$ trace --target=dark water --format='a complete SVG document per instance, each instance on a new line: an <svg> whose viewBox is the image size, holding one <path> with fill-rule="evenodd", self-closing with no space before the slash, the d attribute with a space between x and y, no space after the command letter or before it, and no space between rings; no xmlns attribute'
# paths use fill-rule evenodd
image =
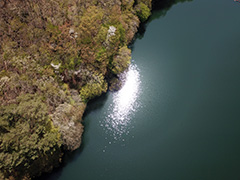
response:
<svg viewBox="0 0 240 180"><path fill-rule="evenodd" d="M82 147L70 156L64 166L43 179L69 180L96 180L100 179L107 180L231 180L240 180L240 4L231 0L194 0L190 2L179 3L171 7L168 11L165 9L154 12L146 27L145 33L133 44L133 62L127 75L127 81L123 89L116 93L108 93L90 104L84 119L85 131Z"/></svg>

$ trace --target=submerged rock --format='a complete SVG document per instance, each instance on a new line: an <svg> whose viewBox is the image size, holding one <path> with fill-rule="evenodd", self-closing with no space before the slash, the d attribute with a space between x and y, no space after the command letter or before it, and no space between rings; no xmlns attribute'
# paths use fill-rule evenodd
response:
<svg viewBox="0 0 240 180"><path fill-rule="evenodd" d="M117 91L121 89L122 85L122 80L117 77L115 77L111 79L110 82L109 90L112 91Z"/></svg>

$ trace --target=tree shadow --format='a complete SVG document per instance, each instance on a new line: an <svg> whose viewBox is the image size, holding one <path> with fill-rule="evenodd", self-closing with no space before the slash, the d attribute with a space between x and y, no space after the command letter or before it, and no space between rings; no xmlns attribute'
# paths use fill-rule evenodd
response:
<svg viewBox="0 0 240 180"><path fill-rule="evenodd" d="M93 99L88 102L87 107L84 113L83 118L84 120L85 118L86 117L90 114L88 113L90 113L96 110L100 110L105 104L105 102L106 102L109 95L109 92L108 92L106 93L105 93L100 96Z"/></svg>
<svg viewBox="0 0 240 180"><path fill-rule="evenodd" d="M138 30L138 31L134 37L132 41L129 45L129 48L132 50L134 50L134 44L137 39L141 39L143 38L148 25L150 23L154 20L157 19L164 17L171 8L174 5L178 3L190 2L194 0L154 0L153 3L153 8L152 13L148 20L145 22L140 24Z"/></svg>
<svg viewBox="0 0 240 180"><path fill-rule="evenodd" d="M81 147L72 152L68 151L64 151L64 156L63 154L61 165L60 163L59 167L54 168L53 171L52 171L48 173L44 173L39 177L32 179L35 180L57 180L60 178L64 168L70 163L71 163L77 160L80 155L81 155L85 145L89 142L88 141L87 137L84 136L84 134L83 132L82 139ZM106 101L108 97L109 93L106 93L89 101L86 109L83 116L83 123L82 123L85 127L85 131L86 131L87 126L85 126L86 123L84 120L90 113L96 110L100 110L102 108Z"/></svg>
<svg viewBox="0 0 240 180"><path fill-rule="evenodd" d="M77 159L81 154L84 148L84 142L82 142L81 147L76 150L72 152L68 151L65 151L63 156L61 164L57 167L55 167L52 171L47 173L43 173L40 177L35 178L32 180L58 180L60 178L64 168L70 163Z"/></svg>

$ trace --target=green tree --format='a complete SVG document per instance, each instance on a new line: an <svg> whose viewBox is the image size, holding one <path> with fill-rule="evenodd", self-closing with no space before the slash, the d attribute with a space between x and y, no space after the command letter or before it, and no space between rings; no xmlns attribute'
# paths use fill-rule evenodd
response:
<svg viewBox="0 0 240 180"><path fill-rule="evenodd" d="M147 5L143 4L145 3L139 2L141 3L136 6L136 11L138 16L142 22L146 21L151 14L151 12Z"/></svg>

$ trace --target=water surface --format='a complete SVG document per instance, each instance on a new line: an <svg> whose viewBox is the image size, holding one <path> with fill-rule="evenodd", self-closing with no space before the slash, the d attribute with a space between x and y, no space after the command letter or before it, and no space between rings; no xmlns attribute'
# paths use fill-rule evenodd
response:
<svg viewBox="0 0 240 180"><path fill-rule="evenodd" d="M122 89L115 93L107 93L90 104L84 118L85 130L82 147L71 155L62 167L44 179L68 180L66 179L77 180L81 179L92 180L100 179L109 180L150 180L240 180L240 174L240 30L240 4L231 0L192 0L194 1L175 4L170 8L155 11L146 26L145 33L140 35L134 42L132 55L133 63L126 75L127 79Z"/></svg>

